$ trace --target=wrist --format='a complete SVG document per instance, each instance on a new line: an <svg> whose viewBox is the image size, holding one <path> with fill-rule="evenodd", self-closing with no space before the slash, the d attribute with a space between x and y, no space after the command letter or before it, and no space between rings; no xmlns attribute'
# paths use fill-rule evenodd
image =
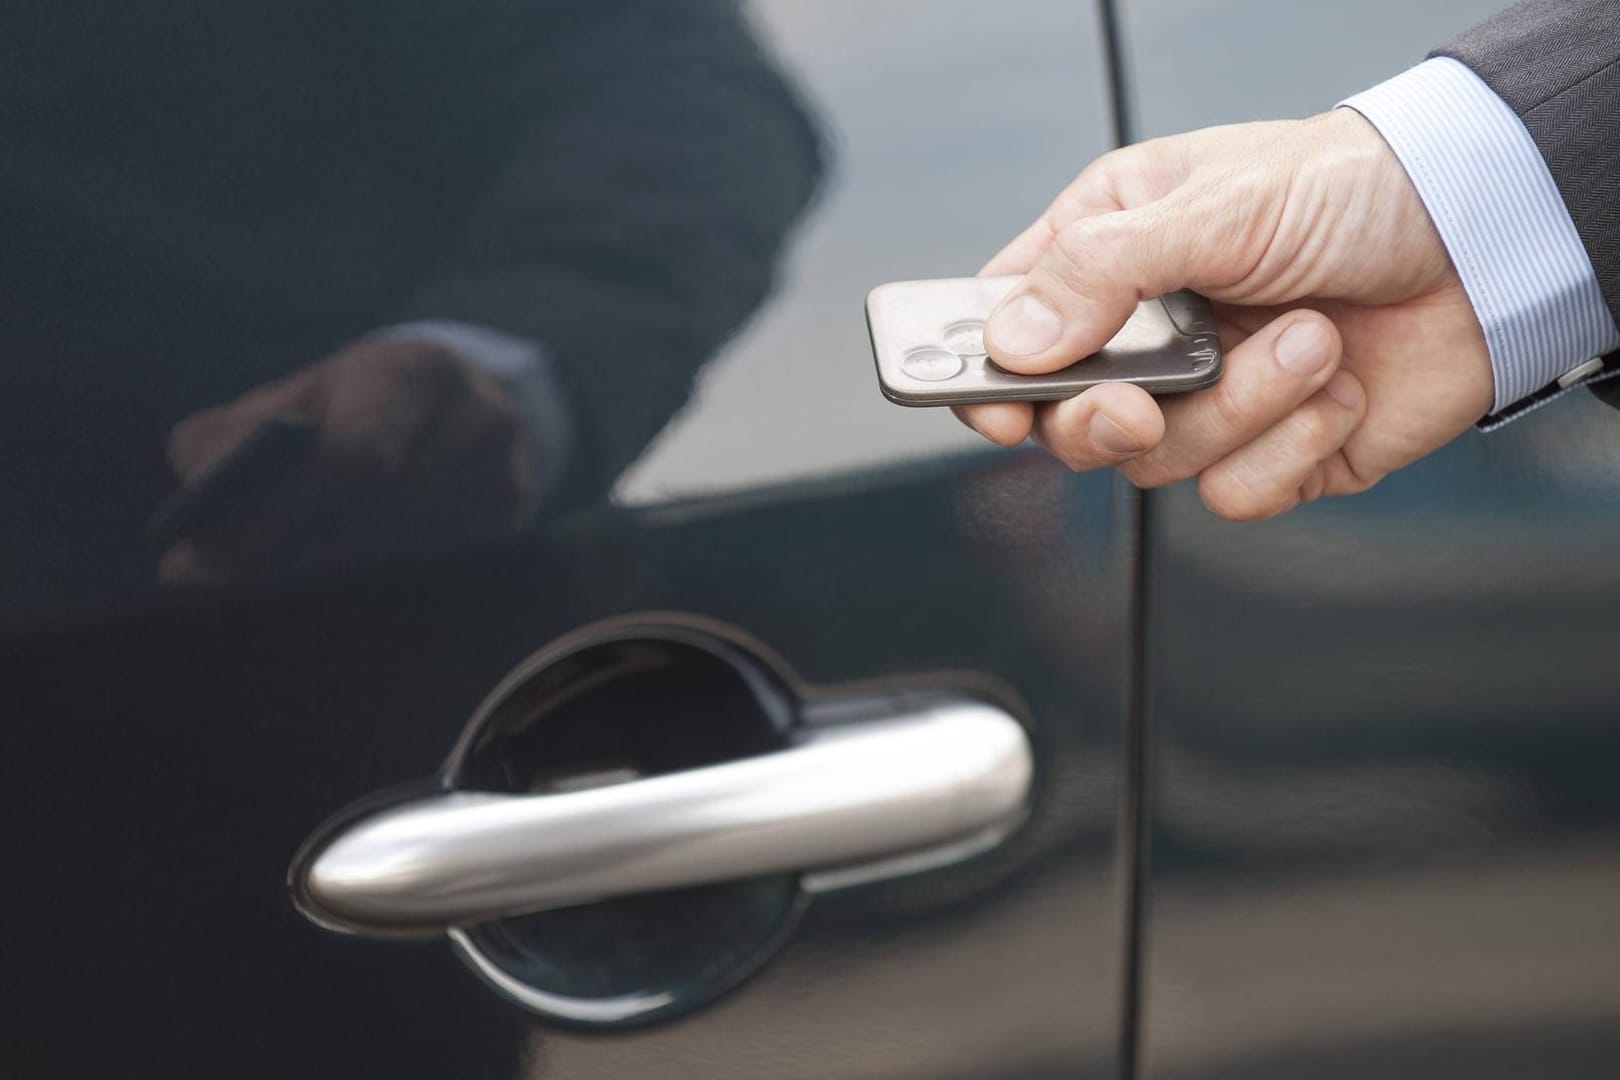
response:
<svg viewBox="0 0 1620 1080"><path fill-rule="evenodd" d="M1390 144L1432 215L1487 340L1495 381L1493 412L1540 392L1620 342L1591 263L1539 149L1514 111L1466 66L1452 59L1431 59L1345 103L1367 117Z"/></svg>
<svg viewBox="0 0 1620 1080"><path fill-rule="evenodd" d="M1339 107L1320 115L1317 131L1323 147L1317 160L1321 170L1340 191L1344 206L1342 217L1329 225L1339 233L1331 242L1347 246L1346 261L1355 268L1350 299L1368 303L1395 303L1460 287L1458 272L1431 212L1402 161L1378 127L1353 108Z"/></svg>

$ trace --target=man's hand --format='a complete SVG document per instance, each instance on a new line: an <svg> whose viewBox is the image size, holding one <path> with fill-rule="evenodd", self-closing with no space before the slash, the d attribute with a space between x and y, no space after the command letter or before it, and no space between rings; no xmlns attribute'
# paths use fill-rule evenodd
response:
<svg viewBox="0 0 1620 1080"><path fill-rule="evenodd" d="M1221 381L1207 390L1159 399L1125 383L1097 386L1070 400L1039 405L1005 403L962 408L959 414L986 438L1010 446L1032 435L1073 469L1116 465L1139 486L1153 487L1197 475L1202 498L1217 514L1238 520L1271 516L1317 496L1355 493L1451 440L1490 410L1494 380L1482 330L1434 225L1399 162L1373 127L1348 108L1309 119L1214 128L1141 144L1108 154L1086 169L1037 221L986 266L985 274L1028 274L991 317L986 337L992 359L1015 373L1052 372L1098 350L1122 327L1140 299L1187 287L1214 299L1227 356Z"/></svg>
<svg viewBox="0 0 1620 1080"><path fill-rule="evenodd" d="M319 425L313 450L269 490L223 522L168 548L158 572L165 583L267 580L313 570L334 570L378 558L423 555L450 550L515 532L535 509L537 481L528 425L508 392L491 376L435 342L404 339L358 341L313 366L249 392L230 403L193 414L174 426L167 446L171 463L182 483L200 475L271 417L305 418Z"/></svg>

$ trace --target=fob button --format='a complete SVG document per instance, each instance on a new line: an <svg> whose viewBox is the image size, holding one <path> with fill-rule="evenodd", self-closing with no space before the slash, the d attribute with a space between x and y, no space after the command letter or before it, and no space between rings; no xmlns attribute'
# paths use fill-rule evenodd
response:
<svg viewBox="0 0 1620 1080"><path fill-rule="evenodd" d="M912 350L901 359L901 369L909 376L922 381L935 382L949 379L959 374L965 366L965 361L956 353L942 348L927 347Z"/></svg>
<svg viewBox="0 0 1620 1080"><path fill-rule="evenodd" d="M954 352L963 356L985 356L986 350L984 342L984 323L979 321L963 321L948 326L945 331L944 340L947 347Z"/></svg>

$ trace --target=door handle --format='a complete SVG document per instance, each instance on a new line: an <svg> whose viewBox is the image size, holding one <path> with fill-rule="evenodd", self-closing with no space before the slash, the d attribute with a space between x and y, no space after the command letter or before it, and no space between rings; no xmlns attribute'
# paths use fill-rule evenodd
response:
<svg viewBox="0 0 1620 1080"><path fill-rule="evenodd" d="M358 819L317 847L295 874L295 887L308 914L329 927L364 933L426 932L628 895L789 872L835 871L998 839L1018 823L1025 812L1033 770L1030 746L1022 726L1009 713L980 700L937 699L905 714L808 730L783 750L710 766L572 792L516 795L458 791L417 798Z"/></svg>

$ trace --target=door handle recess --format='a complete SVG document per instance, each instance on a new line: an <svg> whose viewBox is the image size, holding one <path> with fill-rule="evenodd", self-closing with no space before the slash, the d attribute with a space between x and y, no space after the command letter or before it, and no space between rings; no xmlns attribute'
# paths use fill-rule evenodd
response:
<svg viewBox="0 0 1620 1080"><path fill-rule="evenodd" d="M418 798L360 818L330 838L306 859L295 883L307 913L329 927L363 933L426 932L634 894L789 872L832 871L950 848L1005 834L1023 818L1032 780L1032 754L1023 728L1008 712L978 700L943 699L879 720L807 729L786 749L729 762L578 791L525 795L455 791Z"/></svg>

